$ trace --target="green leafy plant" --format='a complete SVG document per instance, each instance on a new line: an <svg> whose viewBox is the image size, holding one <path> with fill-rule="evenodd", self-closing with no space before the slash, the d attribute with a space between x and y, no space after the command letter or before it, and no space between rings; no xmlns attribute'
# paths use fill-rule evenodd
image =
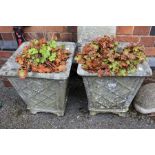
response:
<svg viewBox="0 0 155 155"><path fill-rule="evenodd" d="M49 58L49 59L52 63L52 61L55 61L56 57L56 52L52 53L52 54Z"/></svg>
<svg viewBox="0 0 155 155"><path fill-rule="evenodd" d="M47 73L57 72L61 72L66 70L66 62L69 56L70 52L63 47L65 46L57 46L57 42L54 40L48 41L48 42L44 39L37 40L35 39L30 42L29 46L25 47L22 52L22 54L18 55L16 58L16 63L17 61L20 65L18 72L19 77L22 79L26 78L27 74L32 71L32 72Z"/></svg>
<svg viewBox="0 0 155 155"><path fill-rule="evenodd" d="M98 38L92 41L84 46L81 52L80 52L76 55L75 60L80 64L81 64L83 69L89 72L99 73L98 74L98 76L101 77L105 75L106 76L116 75L121 76L126 76L130 73L134 73L137 69L137 65L141 63L146 60L146 57L144 51L144 47L137 44L131 44L127 46L121 51L118 52L118 48L119 42L115 41L115 38L114 38L107 36L103 36L105 37Z"/></svg>
<svg viewBox="0 0 155 155"><path fill-rule="evenodd" d="M56 48L57 44L56 46L56 41L54 40L52 40L48 43L51 48Z"/></svg>

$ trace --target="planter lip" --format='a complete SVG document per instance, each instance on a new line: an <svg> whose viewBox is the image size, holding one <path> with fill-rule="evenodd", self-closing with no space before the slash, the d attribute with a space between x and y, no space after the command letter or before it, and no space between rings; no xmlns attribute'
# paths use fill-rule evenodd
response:
<svg viewBox="0 0 155 155"><path fill-rule="evenodd" d="M102 76L105 77L145 77L152 76L152 71L147 61L143 62L143 63L138 65L137 70L135 73L129 74L126 76L118 76L114 75L110 76ZM90 73L86 71L83 69L82 70L82 65L80 64L78 64L78 68L77 71L78 75L83 76L87 76L96 77L98 76L97 73Z"/></svg>
<svg viewBox="0 0 155 155"><path fill-rule="evenodd" d="M69 50L71 54L70 55L67 61L67 70L63 72L55 73L42 73L28 72L28 74L27 78L35 78L46 79L63 80L68 79L70 72L73 56L75 51L76 45L74 42L57 42L58 46L61 45L65 45L65 48ZM26 46L28 46L30 42L24 42L14 53L7 61L2 67L0 70L0 76L11 77L18 77L18 69L20 66L15 60L16 56L20 53L21 53L23 48Z"/></svg>

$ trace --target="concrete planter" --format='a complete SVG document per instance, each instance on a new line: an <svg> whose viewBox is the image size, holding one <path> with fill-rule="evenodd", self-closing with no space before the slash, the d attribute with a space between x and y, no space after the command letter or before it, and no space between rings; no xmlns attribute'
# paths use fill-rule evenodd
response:
<svg viewBox="0 0 155 155"><path fill-rule="evenodd" d="M78 69L77 71L79 75L83 77L84 84L85 86L88 99L88 107L91 115L95 115L98 113L106 113L108 112L117 114L122 115L126 112L127 112L132 101L144 80L145 76L149 76L153 74L147 62L143 62L145 63L139 65L136 73L129 75L126 77L118 77L114 76L108 77L103 77L101 78L97 77L97 74L88 73L81 68L81 65L78 65Z"/></svg>
<svg viewBox="0 0 155 155"><path fill-rule="evenodd" d="M38 112L48 112L53 113L59 116L63 116L65 111L66 104L67 98L66 91L67 93L67 84L70 71L73 57L75 49L75 44L70 42L58 42L58 45L62 45L64 44L66 49L68 49L71 53L70 57L68 60L67 66L67 70L65 72L57 73L36 73L30 72L28 73L28 77L24 80L20 80L18 77L17 71L19 67L19 66L15 61L16 55L22 52L23 47L28 45L29 43L30 42L26 42L21 45L13 55L8 60L5 65L1 68L0 73L1 76L6 76L13 86L14 86L18 93L22 98L27 105L27 108L34 114Z"/></svg>
<svg viewBox="0 0 155 155"><path fill-rule="evenodd" d="M127 77L118 77L114 76L108 77L103 77L101 78L97 77L97 74L92 74L85 71L81 68L81 65L78 65L78 69L77 71L79 75L83 77L83 81L85 86L88 99L88 107L91 115L94 115L98 113L103 113L110 112L115 113L120 115L124 115L127 110L128 112L128 109L132 101L144 80L145 76L149 76L153 73L152 72L147 62L143 62L145 63L139 65L136 73ZM105 35L116 35L116 27L114 26L81 26L79 27L78 28L78 52L79 50L80 52L84 45L97 37ZM128 44L129 43L122 43L119 50Z"/></svg>

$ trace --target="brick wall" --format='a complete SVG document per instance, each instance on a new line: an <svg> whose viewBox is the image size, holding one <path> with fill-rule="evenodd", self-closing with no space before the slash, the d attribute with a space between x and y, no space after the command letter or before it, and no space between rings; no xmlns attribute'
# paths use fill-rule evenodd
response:
<svg viewBox="0 0 155 155"><path fill-rule="evenodd" d="M117 36L117 40L120 41L139 42L139 43L144 45L145 47L145 51L148 57L149 56L155 56L155 40L154 27L150 26L119 26L118 25L116 34Z"/></svg>
<svg viewBox="0 0 155 155"><path fill-rule="evenodd" d="M147 56L155 56L155 27L149 26L117 26L116 36L118 41L138 42L144 45L146 49L146 52ZM30 27L26 27L24 30L24 37L26 40L30 40L35 38L39 39L40 38L45 37L48 39L50 39L53 35L57 37L58 40L65 41L71 41L76 42L77 40L77 27L75 26L32 26ZM0 26L0 40L15 40L15 38L12 26ZM10 57L13 52L9 51L0 51L0 67L3 65L6 60ZM8 87L11 86L6 79L3 79L3 81L4 85Z"/></svg>
<svg viewBox="0 0 155 155"><path fill-rule="evenodd" d="M152 26L117 26L117 33L116 31L117 39L118 41L122 41L139 42L142 44L144 44L146 48L146 54L149 56L155 56L155 29L151 35ZM24 37L26 40L30 40L35 38L39 39L40 38L45 37L48 39L52 38L51 37L51 36L55 36L59 39L57 40L66 41L71 41L76 42L77 40L77 27L75 26L29 26L24 29ZM0 40L15 40L15 38L12 26L0 26ZM0 55L0 58L5 54L4 53ZM10 54L7 53L5 57L6 57ZM3 63L1 60L0 65Z"/></svg>
<svg viewBox="0 0 155 155"><path fill-rule="evenodd" d="M26 40L30 40L35 38L40 39L38 38L47 37L45 38L50 39L52 35L57 36L58 40L67 41L76 41L76 37L77 29L75 26L29 26L24 29L24 37ZM15 38L12 26L0 26L0 40L14 40Z"/></svg>

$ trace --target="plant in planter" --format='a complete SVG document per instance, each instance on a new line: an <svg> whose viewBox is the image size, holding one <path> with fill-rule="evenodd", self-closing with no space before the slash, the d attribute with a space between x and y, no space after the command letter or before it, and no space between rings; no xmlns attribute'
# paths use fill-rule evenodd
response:
<svg viewBox="0 0 155 155"><path fill-rule="evenodd" d="M131 102L136 94L141 85L143 81L145 76L149 76L152 73L150 68L146 61L146 57L144 51L144 47L137 44L120 43L116 42L114 38L108 36L104 36L96 39L90 42L85 45L80 53L78 53L75 59L79 64L78 69L78 74L83 76L85 86L88 98L90 114L94 115L101 112L111 112L116 113L121 115L122 113L127 111Z"/></svg>
<svg viewBox="0 0 155 155"><path fill-rule="evenodd" d="M55 39L48 42L45 41L47 40L42 39L40 40L33 40L31 41L29 46L24 47L22 54L18 55L16 58L16 62L20 64L21 66L18 71L19 77L22 79L26 77L28 72L34 72L43 73L62 72L66 70L66 61L69 57L69 51L67 50L62 46L57 47Z"/></svg>
<svg viewBox="0 0 155 155"><path fill-rule="evenodd" d="M66 94L68 77L69 77L70 70L75 48L75 44L71 42L56 42L55 40L47 41L44 39L40 40L32 40L31 42L27 42L23 43L0 70L0 75L7 76L9 80L15 88L27 105L27 107L32 113L43 112L50 112L58 115L59 117L64 115L67 96Z"/></svg>

